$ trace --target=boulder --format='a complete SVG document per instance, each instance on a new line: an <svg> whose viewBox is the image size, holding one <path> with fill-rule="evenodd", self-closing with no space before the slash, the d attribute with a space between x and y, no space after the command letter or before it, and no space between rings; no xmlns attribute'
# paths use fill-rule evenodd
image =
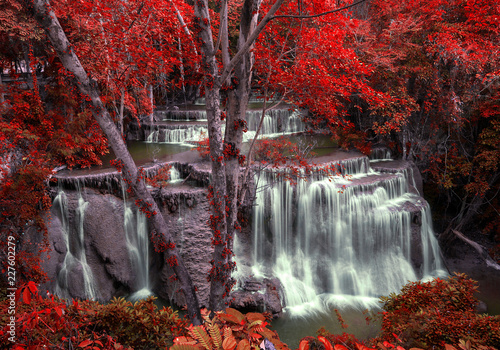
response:
<svg viewBox="0 0 500 350"><path fill-rule="evenodd" d="M269 312L275 319L281 316L283 311L280 293L281 285L278 279L275 278L271 279L265 278L261 280L258 280L254 278L248 278L242 282L240 288L232 293L231 307L235 308L243 312Z"/></svg>

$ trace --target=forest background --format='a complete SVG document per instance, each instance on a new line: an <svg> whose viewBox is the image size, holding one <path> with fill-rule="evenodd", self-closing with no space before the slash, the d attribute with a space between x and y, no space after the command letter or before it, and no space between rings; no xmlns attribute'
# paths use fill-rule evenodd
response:
<svg viewBox="0 0 500 350"><path fill-rule="evenodd" d="M209 118L209 146L214 179L212 225L216 250L212 278L211 310L220 310L231 284L231 238L237 225L238 197L245 185L237 181L236 165L252 162L239 154L244 126L242 121L251 91L274 98L278 97L309 111L307 119L313 129L329 133L343 148L356 148L368 154L372 144L384 143L402 158L414 161L423 173L427 191L426 197L433 205L443 247L454 244L455 232L482 233L491 246L490 257L499 260L500 219L498 198L500 171L499 48L500 5L486 0L391 1L375 0L356 3L337 1L214 1L79 1L77 6L71 1L31 1L0 0L0 72L1 210L2 246L9 236L21 241L28 225L45 233L43 214L51 205L47 184L55 169L86 167L99 163L110 145L122 161L118 164L145 211L150 211L154 227L173 260L178 255L140 178L137 167L127 157L124 139L131 123L147 123L155 106L205 96ZM41 282L45 277L40 268L40 254L20 250L17 255L18 276L27 281ZM180 261L178 274L188 295L192 287ZM196 313L196 300L192 300L191 317L201 319ZM226 135L221 135L221 123L227 123ZM48 248L45 241L37 252ZM62 32L69 41L62 43Z"/></svg>

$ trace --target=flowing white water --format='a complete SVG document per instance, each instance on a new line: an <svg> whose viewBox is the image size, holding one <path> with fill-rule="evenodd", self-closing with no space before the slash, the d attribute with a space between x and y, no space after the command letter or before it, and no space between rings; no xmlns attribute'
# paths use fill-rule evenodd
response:
<svg viewBox="0 0 500 350"><path fill-rule="evenodd" d="M206 125L191 124L176 125L177 126L167 125L156 125L149 131L149 135L145 138L147 143L176 143L195 142L201 140L209 134ZM260 137L272 137L304 131L305 127L301 115L298 111L286 109L273 109L266 112L260 133ZM206 111L179 111L169 111L169 117L164 121L177 121L181 120L201 122L206 120ZM260 122L262 110L248 110L246 116L248 132L244 136L244 142L253 138Z"/></svg>
<svg viewBox="0 0 500 350"><path fill-rule="evenodd" d="M182 179L179 171L173 165L169 170L169 183L174 184L183 181L183 179Z"/></svg>
<svg viewBox="0 0 500 350"><path fill-rule="evenodd" d="M408 192L408 174L379 174L370 169L367 157L342 161L339 167L345 174L354 174L351 182L340 176L330 177L315 175L306 181L298 180L294 186L278 177L274 172L261 173L260 178L255 177L259 187L254 208L254 247L253 251L254 267L258 275L270 275L279 277L283 287L284 300L289 311L298 314L324 309L326 304L347 302L352 303L354 299L363 305L372 304L376 297L398 291L409 280L416 280L424 276L442 274L442 265L438 247L430 222L428 205L419 197ZM422 224L420 229L423 263L420 271L416 271L412 265L412 213L404 209L403 205L408 204L421 209Z"/></svg>
<svg viewBox="0 0 500 350"><path fill-rule="evenodd" d="M81 276L82 280L83 293L82 297L93 300L97 299L97 293L93 277L92 271L87 263L85 250L84 217L88 203L83 198L79 190L78 205L75 211L75 224L71 226L66 194L61 189L54 200L53 206L58 207L66 248L66 254L61 269L58 274L55 292L56 295L63 298L70 298L69 287L74 281L75 276Z"/></svg>
<svg viewBox="0 0 500 350"><path fill-rule="evenodd" d="M305 127L300 114L298 111L286 109L273 109L267 111L264 118L261 133L263 135L270 135L282 133L286 134L304 131ZM246 112L247 127L249 131L256 131L260 122L262 114L262 110L250 110Z"/></svg>
<svg viewBox="0 0 500 350"><path fill-rule="evenodd" d="M131 263L135 278L132 294L129 298L132 300L139 300L153 294L151 290L149 271L149 234L146 216L132 203L127 202L126 198L126 185L122 182L122 191L124 198L124 224L126 243ZM133 209L135 209L135 214Z"/></svg>

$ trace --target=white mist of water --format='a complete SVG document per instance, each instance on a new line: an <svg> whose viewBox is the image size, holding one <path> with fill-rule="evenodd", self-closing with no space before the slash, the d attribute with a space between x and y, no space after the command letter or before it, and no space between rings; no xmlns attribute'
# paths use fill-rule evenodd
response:
<svg viewBox="0 0 500 350"><path fill-rule="evenodd" d="M204 137L208 136L208 129L203 126L191 126L189 127L180 128L174 129L165 129L164 132L165 136L162 142L169 143L182 143L192 141L200 141Z"/></svg>
<svg viewBox="0 0 500 350"><path fill-rule="evenodd" d="M182 179L179 171L173 165L169 170L169 183L174 184L183 181L183 179Z"/></svg>

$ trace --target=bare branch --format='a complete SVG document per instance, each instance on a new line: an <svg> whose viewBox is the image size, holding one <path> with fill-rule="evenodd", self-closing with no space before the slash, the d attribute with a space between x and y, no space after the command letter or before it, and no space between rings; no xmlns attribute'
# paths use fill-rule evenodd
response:
<svg viewBox="0 0 500 350"><path fill-rule="evenodd" d="M313 15L285 15L273 16L272 20L280 18L288 18L307 19L321 17L330 14L342 11L351 8L360 4L368 0L361 0L352 4L336 9Z"/></svg>
<svg viewBox="0 0 500 350"><path fill-rule="evenodd" d="M226 67L225 67L220 79L221 82L225 81L231 73L234 68L239 62L251 47L254 43L267 24L271 21L274 15L280 7L285 0L277 0L252 33L241 48L236 54Z"/></svg>

